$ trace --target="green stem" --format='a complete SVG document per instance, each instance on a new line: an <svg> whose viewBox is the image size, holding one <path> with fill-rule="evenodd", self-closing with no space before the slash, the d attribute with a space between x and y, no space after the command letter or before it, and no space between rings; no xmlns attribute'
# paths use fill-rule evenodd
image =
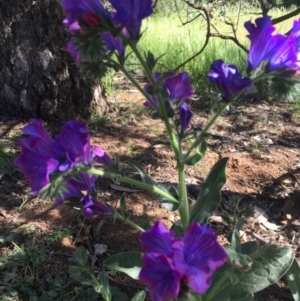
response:
<svg viewBox="0 0 300 301"><path fill-rule="evenodd" d="M111 301L111 300L110 296L106 295L105 291L104 293L103 291L102 286L94 275L94 274L91 273L90 276L91 277L94 284L94 290L95 289L98 294L99 291L97 290L95 288L100 288L100 292L100 293L104 299L106 301Z"/></svg>
<svg viewBox="0 0 300 301"><path fill-rule="evenodd" d="M178 200L163 190L155 186L150 185L143 182L141 182L119 174L96 169L92 168L85 168L79 171L81 171L86 172L90 174L94 174L103 177L111 178L112 177L117 178L121 182L126 183L137 186L146 190L153 193L158 194L164 197L173 203L178 204L179 202Z"/></svg>
<svg viewBox="0 0 300 301"><path fill-rule="evenodd" d="M130 40L128 40L128 44L140 62L147 76L150 81L150 82L153 86L155 85L155 81L153 77L152 73L148 66L143 57L136 46L136 45L137 44Z"/></svg>
<svg viewBox="0 0 300 301"><path fill-rule="evenodd" d="M127 218L121 215L115 211L115 217L130 225L132 227L141 232L145 232L145 230Z"/></svg>
<svg viewBox="0 0 300 301"><path fill-rule="evenodd" d="M169 119L169 118L167 115L166 109L161 95L160 92L157 96L160 106L161 112L161 116L165 124L169 138L177 160L179 161L181 156L180 148L179 147L178 142L170 124Z"/></svg>
<svg viewBox="0 0 300 301"><path fill-rule="evenodd" d="M123 66L118 66L126 76L132 83L143 95L151 104L159 113L159 108L155 102L153 102L153 101L146 91L142 88L141 87L139 84L130 74Z"/></svg>
<svg viewBox="0 0 300 301"><path fill-rule="evenodd" d="M187 159L190 154L194 148L196 148L199 143L201 143L205 135L211 127L216 121L226 108L231 102L227 103L226 101L226 103L222 105L218 112L216 113L205 127L201 132L201 134L197 137L188 151L184 157L184 160Z"/></svg>
<svg viewBox="0 0 300 301"><path fill-rule="evenodd" d="M204 300L204 301L208 301L212 299L221 288L221 287L223 284L227 279L227 275L228 273L232 271L232 267L226 275L225 275L215 284L210 292Z"/></svg>
<svg viewBox="0 0 300 301"><path fill-rule="evenodd" d="M177 160L179 160L180 156L180 151L178 145L178 143L174 134L171 127L164 104L161 94L159 93L157 96L159 103L159 110L156 109L160 114L165 124L169 138ZM152 85L155 86L155 81L153 77L152 73L140 52L139 51L135 43L129 40L128 43L134 53L140 62L144 70Z"/></svg>
<svg viewBox="0 0 300 301"><path fill-rule="evenodd" d="M182 163L178 163L177 169L178 167L179 183L179 200L180 202L179 211L183 228L184 229L186 229L189 225L189 210L187 192L185 180L185 175L184 164Z"/></svg>
<svg viewBox="0 0 300 301"><path fill-rule="evenodd" d="M196 138L194 142L188 151L185 155L183 159L184 160L186 160L191 153L194 148L196 148L197 145L202 142L204 136L219 117L225 110L227 106L231 104L243 93L245 89L241 91L234 95L230 101L224 103L219 110L213 117L205 127L202 131L200 135ZM258 81L265 77L265 75L264 74L257 76L258 77L252 79L252 82L253 84Z"/></svg>

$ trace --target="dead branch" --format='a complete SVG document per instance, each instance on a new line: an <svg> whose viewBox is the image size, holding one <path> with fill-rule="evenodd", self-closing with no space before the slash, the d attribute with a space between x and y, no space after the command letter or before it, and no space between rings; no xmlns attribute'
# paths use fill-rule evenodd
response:
<svg viewBox="0 0 300 301"><path fill-rule="evenodd" d="M155 0L152 6L152 9L155 9L158 2L158 0Z"/></svg>
<svg viewBox="0 0 300 301"><path fill-rule="evenodd" d="M230 40L232 41L244 51L247 53L249 53L249 50L234 37L221 34L217 33L211 33L210 36L212 37L216 37L220 38L224 40Z"/></svg>
<svg viewBox="0 0 300 301"><path fill-rule="evenodd" d="M209 15L207 11L204 7L200 6L198 7L191 3L187 0L182 0L191 7L204 13L207 24L207 28L206 37L205 41L201 49L191 57L182 63L180 64L175 68L173 69L177 70L181 68L196 57L202 53L208 44L210 36L211 36L210 27L210 19Z"/></svg>
<svg viewBox="0 0 300 301"><path fill-rule="evenodd" d="M273 25L280 23L286 20L296 16L299 14L300 14L300 8L298 8L293 11L287 14L277 18L273 19L272 22Z"/></svg>

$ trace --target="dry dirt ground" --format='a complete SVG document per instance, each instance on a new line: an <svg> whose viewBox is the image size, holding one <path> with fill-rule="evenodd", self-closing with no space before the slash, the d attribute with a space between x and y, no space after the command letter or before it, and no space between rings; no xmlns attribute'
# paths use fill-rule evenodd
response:
<svg viewBox="0 0 300 301"><path fill-rule="evenodd" d="M242 206L250 204L256 207L256 216L245 223L242 234L242 241L256 240L290 246L299 260L300 256L300 141L299 114L293 111L293 104L270 105L264 102L254 103L248 102L231 108L224 114L210 131L206 156L200 163L193 167L186 167L186 178L190 201L193 203L204 179L213 164L222 157L230 157L227 169L227 181L222 193L223 198L227 200L235 196L240 197ZM102 217L83 220L80 215L73 215L71 206L56 207L50 202L31 196L27 183L20 173L10 165L4 165L1 170L0 191L0 229L16 231L34 224L40 240L59 229L68 228L72 233L54 244L44 244L44 248L50 248L53 256L41 266L42 271L52 274L67 273L68 257L62 254L70 254L80 245L86 247L89 252L93 253L95 244L100 243L108 246L108 251L99 257L100 263L104 258L121 251L141 251L138 241L138 233L120 221ZM97 121L91 127L93 143L101 145L112 158L118 155L121 159L132 158L138 161L155 181L162 182L176 183L175 162L171 151L164 147L152 147L151 145L157 138L165 135L162 124L156 120L152 120L142 106L143 97L121 77L115 79L116 90L109 97L110 109L108 113L109 123L103 127ZM99 199L113 206L118 206L119 198L126 192L128 210L135 222L139 223L144 227L151 225L157 220L162 220L168 228L179 218L177 213L168 212L149 194L127 185L116 187L107 179L100 179L98 184L99 190ZM2 119L1 124L0 144L15 147L17 137L26 121L8 120ZM274 285L255 296L256 300L276 301L294 300L283 278ZM200 109L208 102L204 99L194 97L191 101L192 109L197 112L192 122L192 126L199 129L205 125L210 115L207 111L203 113ZM210 224L219 235L221 243L226 244L224 236L229 227L219 218L221 210L226 210L226 206L222 205L210 220ZM125 284L126 291L130 294L136 291L135 286L144 286L120 274L112 276L116 282ZM54 121L46 124L51 133L59 131L60 123ZM8 251L9 246L0 248L0 255ZM138 177L133 171L126 168L130 176ZM26 201L25 205L19 208Z"/></svg>

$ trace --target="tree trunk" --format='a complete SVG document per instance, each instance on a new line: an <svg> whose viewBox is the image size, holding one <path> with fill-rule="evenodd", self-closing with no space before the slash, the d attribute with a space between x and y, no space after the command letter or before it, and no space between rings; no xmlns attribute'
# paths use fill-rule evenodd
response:
<svg viewBox="0 0 300 301"><path fill-rule="evenodd" d="M18 117L36 117L46 119L58 118L63 119L69 119L77 117L88 118L93 114L101 114L106 110L107 104L103 96L101 84L87 79L74 60L64 48L69 39L68 30L62 25L63 15L60 0L0 0L0 115Z"/></svg>

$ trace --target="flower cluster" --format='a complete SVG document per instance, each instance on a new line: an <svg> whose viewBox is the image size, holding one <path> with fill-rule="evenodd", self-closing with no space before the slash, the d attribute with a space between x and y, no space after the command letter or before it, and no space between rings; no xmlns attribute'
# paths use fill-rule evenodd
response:
<svg viewBox="0 0 300 301"><path fill-rule="evenodd" d="M99 0L62 0L62 6L66 16L66 18L63 23L68 26L73 37L67 46L67 49L76 60L80 60L81 56L80 49L78 45L76 37L84 37L90 29L96 30L97 37L103 41L105 46L105 49L109 51L117 51L118 56L123 56L124 54L125 48L122 41L122 36L132 40L137 41L140 37L140 33L142 20L152 14L152 0L125 0L121 1L117 0L108 0L115 10L113 11L108 11Z"/></svg>
<svg viewBox="0 0 300 301"><path fill-rule="evenodd" d="M195 91L193 87L191 86L190 82L190 78L187 72L182 72L178 74L174 73L174 75L169 77L163 81L163 96L168 99L172 103L181 102L187 99L193 95ZM145 106L150 109L154 109L152 105L147 99L144 103L144 107ZM153 89L152 85L149 83L144 86L144 90L147 92L151 89ZM158 101L156 95L151 95L152 101L158 106ZM157 80L160 78L161 74L162 73L156 72L153 75L154 79Z"/></svg>
<svg viewBox="0 0 300 301"><path fill-rule="evenodd" d="M251 85L251 79L247 77L243 77L238 71L237 67L233 65L229 65L225 64L222 60L217 60L212 63L210 72L208 74L209 79L212 83L216 83L218 87L221 92L223 100L226 101L230 101L232 96L243 90Z"/></svg>
<svg viewBox="0 0 300 301"><path fill-rule="evenodd" d="M74 167L79 164L90 167L95 163L99 163L107 166L113 162L101 147L91 145L89 132L85 124L75 121L69 121L65 123L61 132L54 139L49 135L42 124L42 120L36 119L32 119L30 124L23 128L23 132L30 136L20 139L21 153L15 160L15 163L20 169L28 180L30 185L32 194L36 194L45 189L50 185L51 179L57 175L67 174ZM73 197L83 197L82 191L86 191L91 194L95 194L95 184L97 176L81 172L74 178L65 176L60 183L62 189L52 196L59 205L66 199ZM85 206L91 207L93 204L84 201Z"/></svg>
<svg viewBox="0 0 300 301"><path fill-rule="evenodd" d="M184 133L186 130L190 121L193 116L193 114L190 110L188 105L184 101L193 95L195 91L190 82L190 78L187 72L182 72L178 74L174 73L174 75L167 78L163 81L162 86L157 89L162 90L161 94L163 98L164 104L167 108L176 108L180 104L180 118L179 122L180 124L182 133ZM153 95L153 86L149 83L144 86L144 89L149 95L151 97L152 103L148 100L143 103L145 107L146 107L150 110L154 109L153 104L159 107L159 102L156 95ZM156 72L152 75L157 82L163 74Z"/></svg>
<svg viewBox="0 0 300 301"><path fill-rule="evenodd" d="M140 235L140 241L145 251L143 258L144 264L139 275L139 279L149 285L149 291L152 301L164 301L173 298L177 298L182 288L188 286L195 292L199 294L204 294L210 286L212 275L214 271L224 264L227 258L227 254L217 241L214 233L210 228L194 223L190 225L185 234L184 237L174 238L174 232L167 230L161 222L157 222L151 229L145 232Z"/></svg>
<svg viewBox="0 0 300 301"><path fill-rule="evenodd" d="M264 17L256 19L256 26L249 21L244 24L249 33L248 37L250 40L250 50L248 58L248 73L260 66L263 62L267 63L267 67L265 71L271 71L282 68L293 69L298 69L300 65L300 38L299 40L300 32L300 21L295 21L289 35L278 34L274 34L275 28L272 24L271 18L268 16L264 16Z"/></svg>

